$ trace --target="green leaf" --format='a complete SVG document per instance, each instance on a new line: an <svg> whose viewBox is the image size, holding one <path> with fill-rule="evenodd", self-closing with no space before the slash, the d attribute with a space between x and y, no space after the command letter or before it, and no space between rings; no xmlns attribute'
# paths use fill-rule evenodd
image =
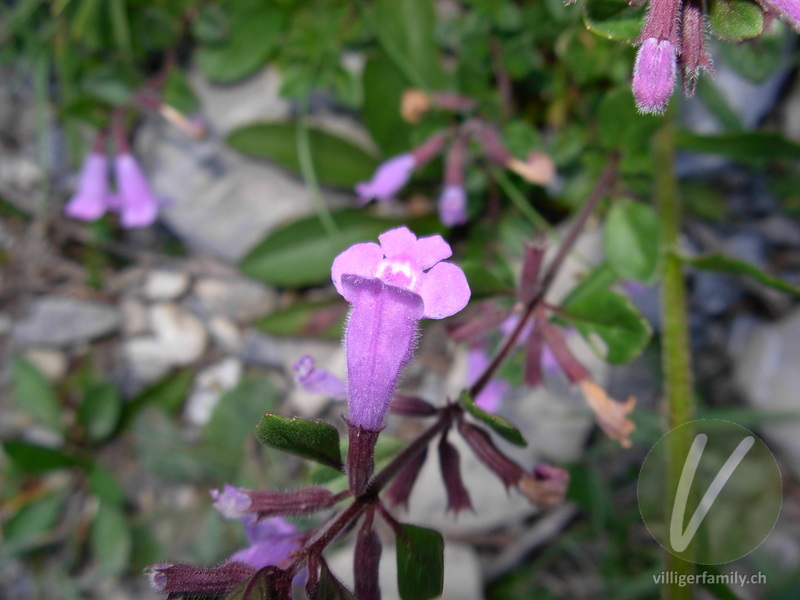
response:
<svg viewBox="0 0 800 600"><path fill-rule="evenodd" d="M130 28L127 11L126 0L108 0L107 5L109 12L112 32L117 48L121 55L127 59L132 58L132 46Z"/></svg>
<svg viewBox="0 0 800 600"><path fill-rule="evenodd" d="M282 9L273 3L256 0L238 0L227 3L228 11L230 37L223 43L214 43L201 46L195 53L194 57L201 70L210 80L220 83L230 83L247 77L262 67L276 48L278 37L286 26L286 16Z"/></svg>
<svg viewBox="0 0 800 600"><path fill-rule="evenodd" d="M119 73L109 66L104 65L93 69L82 79L80 85L83 92L95 99L108 104L115 105L121 105L127 103L130 99L132 93L129 84L123 79Z"/></svg>
<svg viewBox="0 0 800 600"><path fill-rule="evenodd" d="M126 497L124 491L115 477L109 470L98 465L94 465L88 472L88 482L90 490L99 498L108 503L120 505L124 502Z"/></svg>
<svg viewBox="0 0 800 600"><path fill-rule="evenodd" d="M613 364L623 364L632 360L645 348L652 332L650 325L638 312L628 299L609 290L599 289L563 306L564 312L558 315L576 326L589 343L593 343L592 336L597 335L605 342L606 348L605 360Z"/></svg>
<svg viewBox="0 0 800 600"><path fill-rule="evenodd" d="M400 595L403 600L429 600L442 594L444 574L444 542L441 534L434 530L405 524L400 526L396 536L398 587Z"/></svg>
<svg viewBox="0 0 800 600"><path fill-rule="evenodd" d="M199 102L184 71L177 69L172 69L167 77L162 91L164 102L175 108L183 113L188 115L198 110L199 106Z"/></svg>
<svg viewBox="0 0 800 600"><path fill-rule="evenodd" d="M710 0L708 7L708 21L711 34L721 41L737 43L742 41L760 36L764 28L764 13L757 3L750 0Z"/></svg>
<svg viewBox="0 0 800 600"><path fill-rule="evenodd" d="M768 161L778 159L787 159L800 160L800 144L790 140L779 134L763 132L733 133L717 135L697 135L686 132L679 132L677 138L677 144L680 149L698 153L717 154L741 161L762 163Z"/></svg>
<svg viewBox="0 0 800 600"><path fill-rule="evenodd" d="M320 600L357 600L354 594L349 591L331 572L326 563L323 562L320 567L319 580L318 579L317 598Z"/></svg>
<svg viewBox="0 0 800 600"><path fill-rule="evenodd" d="M223 598L226 600L277 600L285 597L278 588L278 584L275 577L276 567L269 566L259 570L249 579L238 586Z"/></svg>
<svg viewBox="0 0 800 600"><path fill-rule="evenodd" d="M338 431L331 425L322 421L309 421L298 418L287 418L272 414L266 414L258 425L257 434L262 443L270 447L295 454L304 458L316 461L340 470L343 466L340 450Z"/></svg>
<svg viewBox="0 0 800 600"><path fill-rule="evenodd" d="M473 399L465 389L461 394L459 399L461 403L472 416L489 426L503 438L515 445L524 447L527 446L527 442L522 435L519 430L508 421L500 416L491 414L478 407Z"/></svg>
<svg viewBox="0 0 800 600"><path fill-rule="evenodd" d="M573 288L564 300L564 305L570 304L592 294L598 290L607 289L620 278L607 262L602 262L582 277L578 284Z"/></svg>
<svg viewBox="0 0 800 600"><path fill-rule="evenodd" d="M467 261L460 264L460 265L466 276L472 294L472 298L478 298L490 296L507 295L513 295L515 287L513 282L505 281L490 268L480 263L473 261Z"/></svg>
<svg viewBox="0 0 800 600"><path fill-rule="evenodd" d="M245 275L280 287L302 287L330 281L330 269L334 258L345 249L358 242L377 241L377 236L386 230L405 223L376 217L362 210L350 209L333 213L333 218L339 229L339 235L335 238L329 236L318 217L309 217L291 223L272 233L245 256L239 266ZM419 237L440 231L438 220L427 219L405 222ZM303 244L298 244L297 240L303 240Z"/></svg>
<svg viewBox="0 0 800 600"><path fill-rule="evenodd" d="M612 149L621 150L625 153L647 152L653 134L661 123L661 119L653 115L643 115L637 110L629 82L625 85L605 93L598 109L597 116L600 136L604 145Z"/></svg>
<svg viewBox="0 0 800 600"><path fill-rule="evenodd" d="M583 7L583 16L586 27L591 31L603 37L608 39L632 42L639 36L643 26L645 14L641 7L637 8L630 6L626 0L585 0Z"/></svg>
<svg viewBox="0 0 800 600"><path fill-rule="evenodd" d="M18 440L3 441L3 450L10 460L24 472L37 473L72 467L79 463L76 459L58 450Z"/></svg>
<svg viewBox="0 0 800 600"><path fill-rule="evenodd" d="M765 286L796 296L800 295L800 287L764 272L753 265L744 261L726 256L722 254L715 253L696 257L680 257L683 262L695 268L722 273L745 276Z"/></svg>
<svg viewBox="0 0 800 600"><path fill-rule="evenodd" d="M183 369L175 372L149 386L137 396L124 405L121 428L127 427L138 411L149 405L156 405L169 414L176 413L182 406L191 390L194 374L191 369Z"/></svg>
<svg viewBox="0 0 800 600"><path fill-rule="evenodd" d="M84 428L87 436L91 441L98 442L107 439L115 430L119 422L122 410L122 400L116 387L110 383L101 383L93 386L88 390L78 410L78 421Z"/></svg>
<svg viewBox="0 0 800 600"><path fill-rule="evenodd" d="M774 75L783 62L785 55L785 49L789 37L794 35L789 28L779 21L775 19L771 26L759 37L744 44L721 44L715 49L715 53L719 54L726 65L742 76L756 83L762 83Z"/></svg>
<svg viewBox="0 0 800 600"><path fill-rule="evenodd" d="M12 554L16 554L30 549L40 543L40 538L54 526L57 522L65 500L62 496L51 494L30 502L17 511L5 524L3 531L3 551Z"/></svg>
<svg viewBox="0 0 800 600"><path fill-rule="evenodd" d="M91 550L103 573L111 575L120 575L125 571L131 558L132 546L131 532L128 527L126 518L122 510L117 505L101 502L97 513L92 523L89 541Z"/></svg>
<svg viewBox="0 0 800 600"><path fill-rule="evenodd" d="M604 237L604 248L608 263L624 278L650 283L656 277L660 255L660 224L659 217L653 209L643 204L626 200L619 200L614 203L605 222Z"/></svg>
<svg viewBox="0 0 800 600"><path fill-rule="evenodd" d="M444 77L439 50L435 37L437 21L434 4L427 0L405 0L401 2L394 0L378 0L375 4L371 26L374 30L381 46L387 54L405 73L414 86L426 89L440 89L444 82Z"/></svg>
<svg viewBox="0 0 800 600"><path fill-rule="evenodd" d="M410 149L412 127L402 118L400 110L403 92L411 87L410 82L384 52L378 51L367 60L362 78L364 91L363 116L364 122L372 138L387 157L405 152Z"/></svg>
<svg viewBox="0 0 800 600"><path fill-rule="evenodd" d="M62 431L60 406L54 390L42 373L26 360L17 357L13 359L11 367L12 391L12 396L20 408L29 413L49 429L58 432Z"/></svg>
<svg viewBox="0 0 800 600"><path fill-rule="evenodd" d="M370 179L378 164L377 160L362 148L342 138L319 129L308 128L310 150L316 175L321 183L332 186L351 188L358 182ZM244 154L273 161L297 174L301 174L301 169L297 144L297 124L293 122L256 122L237 129L230 133L227 139L227 144Z"/></svg>
<svg viewBox="0 0 800 600"><path fill-rule="evenodd" d="M276 311L259 320L256 325L259 329L273 335L290 336L340 338L344 320L347 310L347 305L339 299L318 301L298 301L285 308Z"/></svg>
<svg viewBox="0 0 800 600"><path fill-rule="evenodd" d="M246 441L251 440L253 427L267 410L273 410L277 403L277 396L271 383L265 377L251 375L243 378L235 388L225 393L220 399L203 431L203 438L207 452L213 456L214 463L220 466L220 471L229 471L237 469L243 461Z"/></svg>

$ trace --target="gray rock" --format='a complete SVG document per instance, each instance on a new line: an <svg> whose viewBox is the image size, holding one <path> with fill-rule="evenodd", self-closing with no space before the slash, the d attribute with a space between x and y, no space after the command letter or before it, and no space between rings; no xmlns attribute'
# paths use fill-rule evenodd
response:
<svg viewBox="0 0 800 600"><path fill-rule="evenodd" d="M12 331L13 326L13 322L10 315L6 313L0 313L0 337L7 335Z"/></svg>
<svg viewBox="0 0 800 600"><path fill-rule="evenodd" d="M38 298L32 303L29 315L15 325L13 332L15 340L25 345L67 347L86 342L111 334L118 330L122 324L122 315L116 307L106 304L67 297L48 296Z"/></svg>
<svg viewBox="0 0 800 600"><path fill-rule="evenodd" d="M223 316L240 323L246 323L264 315L274 309L276 301L275 292L261 283L240 277L228 277L226 278L206 278L198 280L193 288L193 292L197 299L199 307L207 314Z"/></svg>
<svg viewBox="0 0 800 600"><path fill-rule="evenodd" d="M208 321L207 326L214 342L218 347L228 353L237 354L241 351L242 345L242 336L236 324L226 317L216 316Z"/></svg>
<svg viewBox="0 0 800 600"><path fill-rule="evenodd" d="M300 179L271 163L248 158L225 146L224 137L233 129L257 120L286 118L290 106L278 96L280 82L276 71L267 69L239 84L224 87L209 85L200 75L192 78L209 125L210 137L202 142L190 140L161 121L148 124L137 140L154 188L167 204L162 217L189 246L234 263L278 225L309 214L313 208L307 189ZM326 201L336 201L336 195L327 195Z"/></svg>
<svg viewBox="0 0 800 600"><path fill-rule="evenodd" d="M187 273L175 271L161 270L150 271L146 278L143 287L143 294L146 299L155 301L174 300L184 294L188 287L189 283L189 277Z"/></svg>
<svg viewBox="0 0 800 600"><path fill-rule="evenodd" d="M783 463L796 477L800 477L800 416L793 418L785 415L798 415L797 391L800 387L800 371L797 367L800 362L800 310L796 310L778 322L753 326L744 344L740 335L734 350L735 371L734 376L748 403L754 408L784 416L774 421L768 421L759 428L767 441L784 459Z"/></svg>
<svg viewBox="0 0 800 600"><path fill-rule="evenodd" d="M199 427L204 426L210 419L213 411L223 394L237 385L241 377L243 368L242 364L237 358L228 358L206 368L197 374L192 392L187 400L184 411L188 422Z"/></svg>
<svg viewBox="0 0 800 600"><path fill-rule="evenodd" d="M149 312L149 321L153 334L131 338L123 342L123 354L134 377L138 382L145 383L153 381L165 374L171 367L191 364L203 354L208 342L208 334L202 323L195 317L174 303L163 303L152 306Z"/></svg>
<svg viewBox="0 0 800 600"><path fill-rule="evenodd" d="M25 359L35 366L48 379L53 382L60 381L66 373L67 369L67 357L64 353L57 350L47 348L29 349L24 355Z"/></svg>

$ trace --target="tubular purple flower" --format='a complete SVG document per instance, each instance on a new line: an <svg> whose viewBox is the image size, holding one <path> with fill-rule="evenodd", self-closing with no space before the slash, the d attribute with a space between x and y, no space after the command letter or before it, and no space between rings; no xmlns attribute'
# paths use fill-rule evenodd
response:
<svg viewBox="0 0 800 600"><path fill-rule="evenodd" d="M268 519L245 524L245 532L250 546L232 555L229 561L244 563L258 569L271 565L276 565L302 547L298 537L298 531L294 525L279 517Z"/></svg>
<svg viewBox="0 0 800 600"><path fill-rule="evenodd" d="M467 221L466 205L467 201L466 193L463 187L459 185L448 185L444 189L439 199L438 206L439 216L442 223L446 226L451 227L463 224Z"/></svg>
<svg viewBox="0 0 800 600"><path fill-rule="evenodd" d="M395 390L400 371L411 360L419 320L423 318L442 319L459 311L468 303L470 291L463 271L453 263L439 262L451 256L450 246L439 235L418 239L406 226L385 232L379 236L380 244L368 243L356 244L335 258L332 268L332 279L336 288L352 306L345 334L348 379L347 384L350 423L371 431L379 431Z"/></svg>
<svg viewBox="0 0 800 600"><path fill-rule="evenodd" d="M79 178L77 190L64 208L64 213L73 218L86 221L93 221L99 219L106 211L109 206L108 161L105 155L100 151L93 151L85 159Z"/></svg>
<svg viewBox="0 0 800 600"><path fill-rule="evenodd" d="M380 165L369 182L361 182L356 185L356 192L361 201L362 205L373 199L384 200L390 200L407 182L416 166L416 162L412 153L405 153L389 159Z"/></svg>
<svg viewBox="0 0 800 600"><path fill-rule="evenodd" d="M483 410L490 413L495 413L499 410L503 400L511 386L505 381L498 379L492 379L474 400L476 405ZM470 347L467 357L468 385L472 385L489 365L490 360L486 353L485 349L479 343Z"/></svg>
<svg viewBox="0 0 800 600"><path fill-rule="evenodd" d="M379 236L380 245L372 243L356 244L336 257L332 266L332 280L337 290L352 305L344 337L347 357L347 388L350 437L348 456L348 473L351 489L357 495L364 491L372 469L372 452L396 388L400 373L412 358L419 320L423 318L441 319L459 311L468 303L470 291L463 271L454 264L441 261L451 256L451 248L439 235L418 239L406 226L385 232Z"/></svg>
<svg viewBox="0 0 800 600"><path fill-rule="evenodd" d="M299 387L305 391L310 393L319 394L337 400L342 400L346 398L346 389L343 381L325 369L316 368L314 359L310 356L304 355L292 367L295 374L295 380Z"/></svg>
<svg viewBox="0 0 800 600"><path fill-rule="evenodd" d="M129 152L123 152L116 155L114 167L119 193L119 207L122 227L129 228L146 227L153 223L157 215L159 203L137 161Z"/></svg>
<svg viewBox="0 0 800 600"><path fill-rule="evenodd" d="M677 62L676 47L668 40L661 40L654 38L646 38L638 50L634 66L634 71L632 87L637 106L640 112L659 114L664 112L674 89L677 72Z"/></svg>
<svg viewBox="0 0 800 600"><path fill-rule="evenodd" d="M791 27L800 32L800 4L795 0L759 0L763 7L767 10L777 12Z"/></svg>

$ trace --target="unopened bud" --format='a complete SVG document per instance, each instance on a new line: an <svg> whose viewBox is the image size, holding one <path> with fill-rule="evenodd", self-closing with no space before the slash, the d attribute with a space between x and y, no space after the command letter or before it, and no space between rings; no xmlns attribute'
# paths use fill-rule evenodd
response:
<svg viewBox="0 0 800 600"><path fill-rule="evenodd" d="M147 569L146 573L153 589L160 593L168 594L172 597L189 596L187 597L223 596L254 575L257 570L252 566L239 562L228 562L218 567L212 568L200 568L184 564L171 564L165 563L153 565Z"/></svg>
<svg viewBox="0 0 800 600"><path fill-rule="evenodd" d="M491 302L486 301L479 304L476 309L472 311L475 314L468 320L457 323L453 325L448 325L448 336L455 342L474 341L497 328L502 323L507 319L513 308L499 308Z"/></svg>
<svg viewBox="0 0 800 600"><path fill-rule="evenodd" d="M696 83L702 69L714 73L711 60L706 49L706 34L705 17L702 4L699 0L687 0L684 4L682 14L681 39L681 54L680 58L684 71L684 91L687 96L693 96L695 89Z"/></svg>
<svg viewBox="0 0 800 600"><path fill-rule="evenodd" d="M441 131L432 135L424 142L410 153L414 157L415 168L420 168L441 153L444 148L445 142L449 136L448 132Z"/></svg>
<svg viewBox="0 0 800 600"><path fill-rule="evenodd" d="M566 337L561 329L551 324L543 318L537 321L538 328L542 331L547 345L561 369L572 384L579 383L585 380L589 377L589 372L574 356L567 343Z"/></svg>
<svg viewBox="0 0 800 600"><path fill-rule="evenodd" d="M677 70L677 50L674 44L668 40L651 37L644 40L638 50L634 65L634 70L632 87L637 106L640 112L647 113L661 114L665 111L675 85Z"/></svg>

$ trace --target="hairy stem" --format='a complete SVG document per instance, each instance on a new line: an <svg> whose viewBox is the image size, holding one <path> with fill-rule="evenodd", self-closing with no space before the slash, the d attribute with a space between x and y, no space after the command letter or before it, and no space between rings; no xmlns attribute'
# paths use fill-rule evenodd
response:
<svg viewBox="0 0 800 600"><path fill-rule="evenodd" d="M657 168L655 182L655 193L661 219L662 252L664 267L661 295L662 347L662 360L668 429L673 429L690 421L693 416L693 386L691 369L685 284L680 260L677 254L680 228L680 203L674 170L675 130L669 120L655 138L655 152ZM668 498L675 498L682 469L692 441L692 429L684 426L680 431L669 438L667 473L668 481ZM665 569L681 575L695 572L694 564L681 559L665 551ZM662 597L666 600L684 600L692 597L691 586L667 585L662 588ZM666 510L671 513L673 507L667 502ZM665 516L669 523L670 514Z"/></svg>

